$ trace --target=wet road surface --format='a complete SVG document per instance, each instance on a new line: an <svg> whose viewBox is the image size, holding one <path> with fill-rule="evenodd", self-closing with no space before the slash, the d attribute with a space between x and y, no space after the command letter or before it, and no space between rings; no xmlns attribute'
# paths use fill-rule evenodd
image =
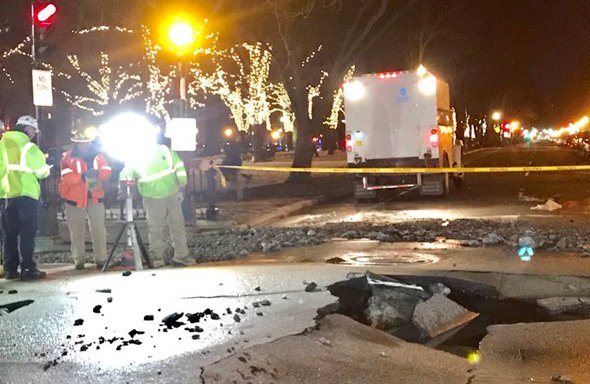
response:
<svg viewBox="0 0 590 384"><path fill-rule="evenodd" d="M497 219L524 219L557 223L561 220L573 218L584 218L590 214L590 171L578 171L574 172L500 173L466 174L463 187L451 189L450 197L419 197L416 192L384 192L377 202L360 204L349 198L316 207L302 214L293 216L275 223L274 226L297 225L314 225L330 222L367 222L377 223L424 219L445 219L474 218ZM575 150L550 145L533 144L501 148L485 149L466 155L465 166L514 166L569 165L586 164L590 161ZM530 209L535 206L546 202L549 198L553 198L562 205L562 209L551 212Z"/></svg>

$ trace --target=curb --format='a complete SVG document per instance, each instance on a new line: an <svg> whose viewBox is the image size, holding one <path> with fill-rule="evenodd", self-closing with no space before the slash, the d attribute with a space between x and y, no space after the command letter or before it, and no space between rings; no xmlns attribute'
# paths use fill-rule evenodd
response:
<svg viewBox="0 0 590 384"><path fill-rule="evenodd" d="M293 215L303 210L320 204L332 199L340 198L348 195L353 192L347 192L338 194L322 195L312 199L304 200L285 206L276 212L263 216L254 221L244 224L252 228L257 228L269 225L273 222Z"/></svg>

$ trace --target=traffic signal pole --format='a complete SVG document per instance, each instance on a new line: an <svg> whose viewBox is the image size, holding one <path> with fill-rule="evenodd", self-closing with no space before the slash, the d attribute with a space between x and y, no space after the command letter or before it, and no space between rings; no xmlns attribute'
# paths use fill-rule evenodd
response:
<svg viewBox="0 0 590 384"><path fill-rule="evenodd" d="M50 204L48 196L48 182L50 177L40 181L41 193L39 208L39 217L38 221L39 227L39 233L43 236L58 236L57 208ZM38 69L40 65L37 55L36 16L35 8L36 4L36 0L31 0L31 42L32 70ZM37 143L42 151L46 151L46 142L43 130L45 122L43 118L43 111L41 106L35 104L35 115L38 125Z"/></svg>

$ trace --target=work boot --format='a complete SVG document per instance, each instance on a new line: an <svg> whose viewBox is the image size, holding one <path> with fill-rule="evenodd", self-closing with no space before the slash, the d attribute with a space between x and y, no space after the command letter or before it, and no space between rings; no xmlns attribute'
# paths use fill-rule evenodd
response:
<svg viewBox="0 0 590 384"><path fill-rule="evenodd" d="M6 271L5 274L4 278L7 280L16 280L20 278L20 275L18 271L12 272Z"/></svg>
<svg viewBox="0 0 590 384"><path fill-rule="evenodd" d="M46 272L41 271L36 268L32 268L34 269L27 269L23 270L20 277L21 281L30 281L35 280L42 279L46 277Z"/></svg>

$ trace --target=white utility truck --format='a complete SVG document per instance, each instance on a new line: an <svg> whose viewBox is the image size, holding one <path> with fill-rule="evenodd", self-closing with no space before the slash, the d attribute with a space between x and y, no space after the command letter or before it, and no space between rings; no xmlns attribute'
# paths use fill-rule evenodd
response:
<svg viewBox="0 0 590 384"><path fill-rule="evenodd" d="M371 74L354 77L344 84L347 162L349 167L363 168L462 167L461 150L462 144L455 140L456 122L454 112L450 106L449 85L428 72L421 66L417 71L411 71ZM451 176L456 186L462 182L463 174L433 173L375 174L360 173L355 176L355 198L358 200L375 198L378 190L408 188L418 188L421 195L447 195L449 191L449 180Z"/></svg>

